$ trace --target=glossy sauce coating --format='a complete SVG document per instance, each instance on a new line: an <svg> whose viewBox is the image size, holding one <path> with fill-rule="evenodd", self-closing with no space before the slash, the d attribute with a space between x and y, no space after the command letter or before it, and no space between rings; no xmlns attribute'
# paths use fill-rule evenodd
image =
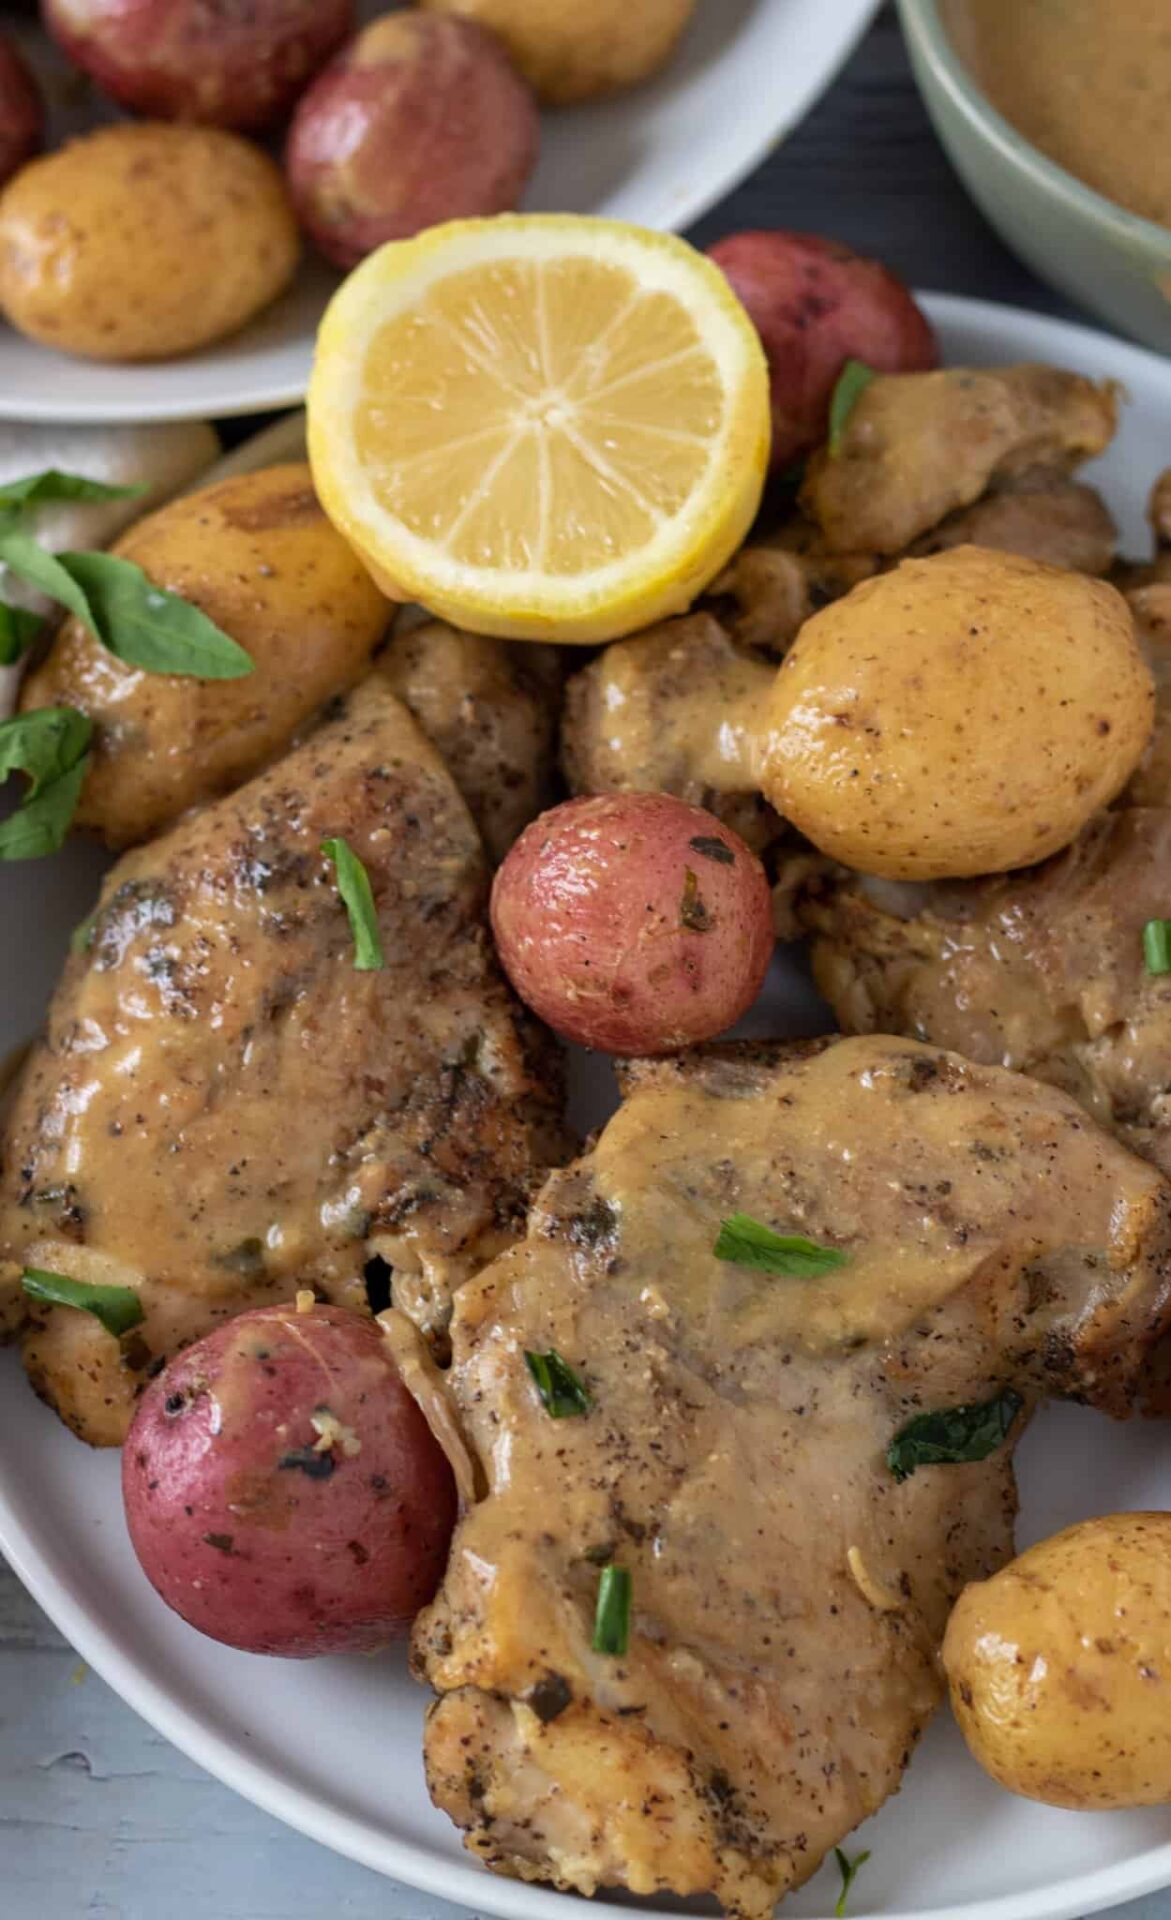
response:
<svg viewBox="0 0 1171 1920"><path fill-rule="evenodd" d="M1171 98L1171 16L1165 0L945 0L944 15L955 46L994 105L1035 146L1099 193L1148 220L1171 227L1171 145L1167 137L1168 102Z"/></svg>
<svg viewBox="0 0 1171 1920"><path fill-rule="evenodd" d="M459 1526L442 1594L415 1629L416 1660L442 1695L425 1736L430 1788L490 1866L589 1892L613 1882L643 1894L714 1892L731 1914L761 1917L893 1789L941 1690L934 1653L959 1587L1010 1553L1014 1492L1007 1453L893 1480L884 1449L913 1411L982 1400L1012 1379L1024 1394L1075 1391L1118 1413L1129 1408L1144 1347L1166 1320L1171 1279L1168 1201L1162 1181L1050 1089L900 1040L877 1039L697 1054L628 1071L624 1105L583 1160L547 1183L522 1243L462 1288L456 1306L452 1387L489 1490ZM821 1280L787 1280L716 1259L719 1221L736 1210L844 1251L852 1264ZM603 1656L590 1647L601 1565L614 1561L632 1575L632 1623L626 1656ZM536 1395L522 1355L555 1348L579 1372L592 1402L584 1416L551 1420Z"/></svg>

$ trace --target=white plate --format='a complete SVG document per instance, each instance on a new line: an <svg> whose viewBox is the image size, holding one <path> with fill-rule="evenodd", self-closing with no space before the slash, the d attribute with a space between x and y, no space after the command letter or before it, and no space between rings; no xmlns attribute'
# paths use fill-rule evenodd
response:
<svg viewBox="0 0 1171 1920"><path fill-rule="evenodd" d="M419 1756L424 1699L399 1656L287 1663L227 1652L201 1638L163 1608L135 1564L123 1527L116 1456L87 1452L32 1398L12 1354L0 1356L0 1544L27 1585L84 1657L154 1726L208 1770L291 1825L367 1865L428 1892L517 1920L630 1915L630 1904L572 1903L569 1896L492 1877L463 1855L455 1830L428 1803ZM856 1890L858 1911L946 1920L1065 1920L1171 1883L1171 1809L1088 1816L1045 1809L1002 1794L972 1764L946 1715L940 1716L910 1770L906 1786L859 1838L874 1851ZM1143 499L1150 479L1171 453L1171 366L1150 354L1084 329L988 305L943 298L930 301L949 361L1049 360L1124 382L1131 399L1118 440L1095 471L1134 549L1144 548ZM1021 1449L1022 1544L1088 1513L1171 1504L1171 1431L1156 1423L1119 1426L1076 1407L1052 1407L1037 1420ZM0 1046L10 1045L35 1025L72 925L89 909L100 856L76 846L51 863L0 869L0 924L16 929L0 995ZM792 963L781 961L753 1024L757 1031L816 1031L817 1009ZM837 1894L836 1874L825 1870L782 1908L782 1916L827 1915ZM578 1086L580 1118L598 1119L597 1093Z"/></svg>
<svg viewBox="0 0 1171 1920"><path fill-rule="evenodd" d="M656 81L610 102L544 114L542 157L524 203L528 210L598 213L661 229L682 230L732 189L801 118L838 71L875 11L879 0L702 0L676 58ZM308 253L290 292L243 332L202 354L158 365L117 366L71 359L29 342L0 322L0 418L90 422L224 416L293 404L304 396L318 320L338 276ZM54 139L106 115L77 100L76 74L68 94L61 86L61 65L41 40L20 37L51 92ZM366 0L366 15L387 11L386 0Z"/></svg>

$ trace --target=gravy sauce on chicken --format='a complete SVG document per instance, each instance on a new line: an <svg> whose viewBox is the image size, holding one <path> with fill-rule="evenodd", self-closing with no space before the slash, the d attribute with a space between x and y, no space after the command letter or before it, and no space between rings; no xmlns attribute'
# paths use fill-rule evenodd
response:
<svg viewBox="0 0 1171 1920"><path fill-rule="evenodd" d="M1171 149L1166 130L1168 100L1171 95L1171 14L1165 0L945 0L944 17L955 47L994 106L1035 146L1090 187L1129 211L1162 225L1171 226Z"/></svg>
<svg viewBox="0 0 1171 1920"><path fill-rule="evenodd" d="M902 1040L880 1038L714 1051L626 1068L624 1105L584 1158L546 1183L523 1242L458 1290L450 1386L488 1490L460 1523L441 1596L416 1624L415 1663L441 1694L425 1735L431 1792L490 1866L587 1892L614 1882L639 1893L715 1893L728 1913L758 1920L894 1789L941 1689L934 1651L958 1588L1009 1555L1015 1499L1008 1451L897 1483L883 1457L896 1431L918 1410L982 1402L1012 1382L1027 1406L1038 1393L1074 1394L1121 1415L1135 1399L1145 1349L1167 1320L1171 1215L1165 1183L1053 1089ZM825 1282L774 1277L714 1257L719 1221L739 1211L846 1250L851 1264ZM523 1355L554 1350L580 1372L591 1403L581 1417L551 1419L534 1390ZM630 1645L612 1656L590 1644L601 1567L612 1562L631 1575Z"/></svg>

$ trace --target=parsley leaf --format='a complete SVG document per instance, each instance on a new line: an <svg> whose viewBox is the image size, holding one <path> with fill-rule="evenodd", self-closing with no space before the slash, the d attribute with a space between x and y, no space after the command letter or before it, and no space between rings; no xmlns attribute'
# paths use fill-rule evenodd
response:
<svg viewBox="0 0 1171 1920"><path fill-rule="evenodd" d="M859 398L875 377L875 370L859 360L851 358L846 361L834 387L830 402L828 422L828 451L831 458L838 458L841 452L846 428Z"/></svg>
<svg viewBox="0 0 1171 1920"><path fill-rule="evenodd" d="M901 1428L887 1448L886 1463L896 1481L903 1482L920 1467L935 1464L958 1464L982 1461L998 1449L1008 1435L1024 1403L1021 1395L1010 1387L985 1402L930 1411L915 1416Z"/></svg>
<svg viewBox="0 0 1171 1920"><path fill-rule="evenodd" d="M23 1290L30 1297L46 1305L73 1307L93 1314L111 1335L119 1338L142 1321L145 1315L138 1294L131 1288L114 1285L94 1285L49 1271L26 1268L22 1277Z"/></svg>
<svg viewBox="0 0 1171 1920"><path fill-rule="evenodd" d="M602 1569L598 1588L592 1644L593 1652L623 1657L628 1651L632 1595L632 1575L627 1568L611 1564Z"/></svg>
<svg viewBox="0 0 1171 1920"><path fill-rule="evenodd" d="M803 1236L780 1234L746 1214L736 1213L722 1221L713 1249L715 1256L721 1260L759 1270L777 1277L814 1278L848 1263L849 1256L838 1249L818 1244Z"/></svg>
<svg viewBox="0 0 1171 1920"><path fill-rule="evenodd" d="M338 891L347 910L354 939L354 968L362 972L384 969L385 961L370 881L366 868L343 837L325 839L320 850L334 864Z"/></svg>
<svg viewBox="0 0 1171 1920"><path fill-rule="evenodd" d="M0 602L0 666L11 666L24 654L40 632L43 623L37 614Z"/></svg>
<svg viewBox="0 0 1171 1920"><path fill-rule="evenodd" d="M57 502L90 502L139 497L147 491L146 485L113 485L83 476L54 469L47 470L0 485L0 510L24 509Z"/></svg>
<svg viewBox="0 0 1171 1920"><path fill-rule="evenodd" d="M87 769L92 723L89 717L70 707L39 708L0 723L0 780L21 771L30 783L20 806L0 824L0 861L39 857L57 850L63 842L76 808Z"/></svg>
<svg viewBox="0 0 1171 1920"><path fill-rule="evenodd" d="M1146 969L1150 975L1161 975L1171 973L1171 919L1151 919L1144 925L1142 937Z"/></svg>
<svg viewBox="0 0 1171 1920"><path fill-rule="evenodd" d="M584 1383L576 1372L554 1348L542 1353L525 1350L524 1359L545 1410L555 1419L578 1416L589 1412L592 1402Z"/></svg>
<svg viewBox="0 0 1171 1920"><path fill-rule="evenodd" d="M835 1847L834 1851L836 1860L842 1880L841 1890L834 1911L837 1920L843 1920L846 1913L848 1899L853 1883L862 1866L871 1858L870 1850L861 1851L851 1861L841 1848Z"/></svg>
<svg viewBox="0 0 1171 1920"><path fill-rule="evenodd" d="M72 612L112 654L148 672L212 679L235 679L253 671L252 657L193 604L153 584L137 564L106 553L49 553L9 515L0 518L0 559L15 574Z"/></svg>
<svg viewBox="0 0 1171 1920"><path fill-rule="evenodd" d="M86 623L108 650L121 659L148 672L212 680L237 679L254 671L252 657L193 603L154 584L138 565L110 553L65 553L57 557L75 585L83 591L92 615Z"/></svg>

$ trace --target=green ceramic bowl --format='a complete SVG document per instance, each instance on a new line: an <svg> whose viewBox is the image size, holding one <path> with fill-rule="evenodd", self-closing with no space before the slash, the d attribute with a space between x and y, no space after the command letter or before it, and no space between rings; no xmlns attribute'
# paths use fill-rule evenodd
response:
<svg viewBox="0 0 1171 1920"><path fill-rule="evenodd" d="M899 0L899 11L919 87L941 142L974 200L1004 239L1039 275L1111 325L1158 350L1171 355L1171 231L1123 209L1085 185L1030 144L990 105L956 52L939 15L938 0Z"/></svg>

